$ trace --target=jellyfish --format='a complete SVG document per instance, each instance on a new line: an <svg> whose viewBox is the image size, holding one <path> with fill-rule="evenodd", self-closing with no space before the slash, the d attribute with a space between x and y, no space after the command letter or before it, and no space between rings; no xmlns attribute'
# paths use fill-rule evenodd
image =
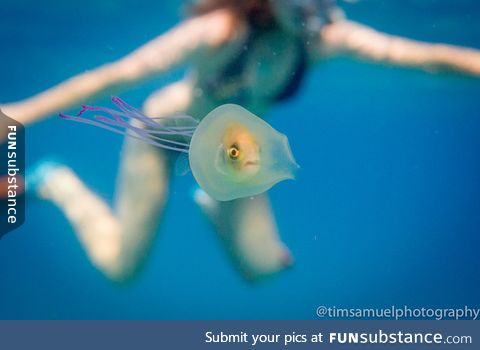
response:
<svg viewBox="0 0 480 350"><path fill-rule="evenodd" d="M220 201L227 201L244 197L251 197L266 191L280 181L294 179L298 166L291 151L287 137L273 128L267 123L239 105L225 104L214 109L200 121L188 115L179 115L157 118L148 117L116 96L111 100L120 110L94 106L84 106L76 116L60 114L60 118L92 125L117 133L138 139L155 146L188 155L188 163L195 179L201 188L212 197ZM92 112L94 117L88 118L87 113Z"/></svg>

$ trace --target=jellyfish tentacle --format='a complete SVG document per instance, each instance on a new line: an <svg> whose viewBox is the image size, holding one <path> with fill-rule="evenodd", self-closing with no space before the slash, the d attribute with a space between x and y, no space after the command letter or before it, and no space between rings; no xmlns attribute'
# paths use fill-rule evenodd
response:
<svg viewBox="0 0 480 350"><path fill-rule="evenodd" d="M155 122L155 121L150 118L149 118L142 113L137 109L131 106L119 98L120 97L113 96L111 99L112 102L129 116L130 118L135 119L144 123L147 125L154 126L159 124Z"/></svg>
<svg viewBox="0 0 480 350"><path fill-rule="evenodd" d="M97 115L93 117L98 121L103 123L128 129L135 132L143 137L148 138L155 140L180 146L188 148L189 143L172 140L150 134L148 130L134 126L129 123L125 122L121 122L104 117L104 116ZM177 135L179 134L174 134Z"/></svg>
<svg viewBox="0 0 480 350"><path fill-rule="evenodd" d="M198 125L199 121L192 117L187 115L181 114L177 114L164 117L156 117L152 118L144 115L141 111L134 107L130 105L118 97L115 96L110 100L118 107L128 115L132 118L136 119L145 123L145 124L153 126L161 124L156 121L159 120L163 120L186 119L192 121L196 125ZM162 125L163 128L170 129L182 128L184 127L170 126ZM187 126L188 129L192 126Z"/></svg>
<svg viewBox="0 0 480 350"><path fill-rule="evenodd" d="M175 119L179 120L183 119L191 121L194 125L198 125L200 123L199 120L198 120L191 116L184 114L178 114L169 116L161 117L153 117L150 119L157 120L164 120ZM188 128L188 127L189 126L185 127Z"/></svg>
<svg viewBox="0 0 480 350"><path fill-rule="evenodd" d="M111 109L110 108L97 106L83 105L81 111L77 114L77 118L88 112L102 112L112 116L115 120L120 121L126 121L126 120L122 118L126 118L129 119L129 115L126 113Z"/></svg>
<svg viewBox="0 0 480 350"><path fill-rule="evenodd" d="M193 135L194 131L186 131L176 132L172 131L156 130L146 130L147 133L155 135L180 135L188 137L190 137Z"/></svg>
<svg viewBox="0 0 480 350"><path fill-rule="evenodd" d="M188 143L183 143L165 139L159 138L155 138L159 141L154 140L151 136L144 133L144 129L132 127L130 123L126 123L126 125L116 124L112 119L104 118L109 121L109 126L97 119L95 120L91 120L83 117L66 115L67 114L60 114L60 118L67 120L78 122L85 124L91 125L97 127L122 135L131 137L142 141L149 144L162 148L181 152L188 153L189 145ZM113 125L125 127L125 129L132 131L132 132L129 132L125 130L120 130L110 125ZM170 142L170 143L178 145L179 147L169 145L164 142ZM135 134L131 133L134 132Z"/></svg>
<svg viewBox="0 0 480 350"><path fill-rule="evenodd" d="M178 132L158 130L151 130L137 127L125 121L117 121L100 115L96 115L92 117L98 121L114 126L117 126L125 128L136 131L138 133L145 133L151 135L150 137L155 138L160 138L154 135L179 135L188 137L192 138L191 137L193 133L188 132ZM165 141L169 142L172 140L164 139ZM182 145L189 145L186 143L182 143Z"/></svg>
<svg viewBox="0 0 480 350"><path fill-rule="evenodd" d="M130 126L127 128L133 131L142 136L163 142L172 144L184 147L189 147L189 143L185 142L177 141L159 137L157 136L153 136L147 133L145 129L133 127L134 126Z"/></svg>
<svg viewBox="0 0 480 350"><path fill-rule="evenodd" d="M171 117L174 119L186 119L195 122L195 126L168 126L144 115L142 112L126 103L118 97L112 97L112 101L120 110L120 111L105 107L84 105L80 111L76 116L71 116L63 114L59 115L64 119L70 120L99 127L109 131L135 138L152 145L166 149L188 153L190 140L195 131L198 121L192 117L183 115L178 115ZM181 136L186 137L189 141L178 141L167 137L169 136ZM130 122L132 119L140 122L146 127L139 127ZM95 112L101 113L101 115L95 114ZM168 120L170 117L161 119ZM93 116L89 113L89 112L93 112Z"/></svg>
<svg viewBox="0 0 480 350"><path fill-rule="evenodd" d="M111 99L114 104L131 117L138 120L143 122L148 125L156 125L160 124L155 120L163 120L182 119L186 119L192 121L196 125L198 125L199 121L192 117L187 115L181 114L172 115L167 117L157 117L151 118L144 115L141 111L134 107L130 105L118 97L114 95ZM173 126L169 126L161 125L167 129L174 129L178 127Z"/></svg>
<svg viewBox="0 0 480 350"><path fill-rule="evenodd" d="M87 111L98 111L107 113L116 119L114 120L104 116L96 115L95 114L94 118L103 122L119 126L120 122L123 127L127 127L128 121L121 118L122 115L127 118L129 117L123 114L125 113L115 113L116 111L107 108L92 106L85 106L76 116L81 116ZM175 130L165 130L157 124L154 129L144 129L153 134L178 135L191 136L196 128L190 127L175 127ZM180 131L175 131L178 129Z"/></svg>
<svg viewBox="0 0 480 350"><path fill-rule="evenodd" d="M127 132L114 128L96 121L91 120L86 118L75 116L71 116L62 113L58 115L63 119L81 123L91 125L97 127L116 133L123 135L127 135ZM129 135L129 136L140 139L141 138L134 135ZM142 140L149 143L157 143L155 142L149 142L149 140Z"/></svg>

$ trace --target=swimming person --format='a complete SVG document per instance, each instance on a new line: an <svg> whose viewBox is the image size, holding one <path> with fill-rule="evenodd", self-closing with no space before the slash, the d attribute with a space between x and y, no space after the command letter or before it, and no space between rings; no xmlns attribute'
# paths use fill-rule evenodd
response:
<svg viewBox="0 0 480 350"><path fill-rule="evenodd" d="M26 124L51 116L115 89L124 89L145 79L165 72L187 62L192 63L192 68L185 78L154 93L146 99L143 109L148 116L161 117L185 113L199 120L218 105L236 102L260 117L273 103L295 96L311 64L339 54L348 55L370 61L434 71L449 70L480 77L480 51L441 44L424 43L381 33L364 25L347 20L331 0L199 0L191 7L192 16L119 60L75 76L58 85L25 100L0 106L6 114ZM171 153L128 137L123 148L115 210L110 209L104 201L92 192L71 169L64 165L44 164L36 173L35 187L38 195L56 204L74 226L76 233L93 263L114 280L122 280L135 276L152 244L165 205L173 159ZM258 278L280 271L292 263L292 257L280 239L267 194L224 202L216 201L203 192L196 192L195 200L214 226L226 248L244 276Z"/></svg>

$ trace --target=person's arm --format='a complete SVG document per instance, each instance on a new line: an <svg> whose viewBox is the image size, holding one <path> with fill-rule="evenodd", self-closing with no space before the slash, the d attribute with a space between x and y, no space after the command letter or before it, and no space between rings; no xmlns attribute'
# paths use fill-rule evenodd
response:
<svg viewBox="0 0 480 350"><path fill-rule="evenodd" d="M152 40L126 56L117 61L103 65L93 70L75 76L43 92L22 101L6 104L0 106L6 114L24 124L28 124L83 102L110 89L134 83L153 75L158 74L186 61L202 47L211 47L220 45L230 38L232 23L232 16L225 11L220 10L212 13L185 21L166 33Z"/></svg>
<svg viewBox="0 0 480 350"><path fill-rule="evenodd" d="M322 28L320 35L322 53L337 54L346 54L356 56L367 60L402 66L416 67L431 71L446 70L455 71L474 76L480 76L480 51L474 49L457 47L453 45L426 43L382 33L361 24L346 20L338 20Z"/></svg>

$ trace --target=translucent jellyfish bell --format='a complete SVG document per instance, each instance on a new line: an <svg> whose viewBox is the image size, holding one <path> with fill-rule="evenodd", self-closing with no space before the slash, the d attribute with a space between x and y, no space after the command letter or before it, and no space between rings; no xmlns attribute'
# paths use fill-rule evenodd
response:
<svg viewBox="0 0 480 350"><path fill-rule="evenodd" d="M226 201L243 197L254 196L267 190L280 181L287 179L293 179L298 166L293 156L286 136L278 132L267 123L242 107L232 104L227 104L219 107L210 112L200 123L194 133L190 144L189 161L192 172L199 185L208 193L217 200Z"/></svg>
<svg viewBox="0 0 480 350"><path fill-rule="evenodd" d="M213 110L200 122L189 116L183 115L172 116L165 118L149 118L117 97L111 99L121 111L102 107L84 106L76 116L60 115L62 118L96 126L141 140L155 146L175 151L187 153L191 170L200 187L212 197L221 201L226 201L244 197L254 196L267 190L280 181L294 178L298 167L290 149L287 137L274 129L267 123L242 107L232 104L223 105ZM86 116L87 112L98 112L102 115L95 115L90 120ZM172 121L180 121L181 126L166 125ZM136 126L128 121L132 119L136 121ZM138 122L144 125L138 127Z"/></svg>

